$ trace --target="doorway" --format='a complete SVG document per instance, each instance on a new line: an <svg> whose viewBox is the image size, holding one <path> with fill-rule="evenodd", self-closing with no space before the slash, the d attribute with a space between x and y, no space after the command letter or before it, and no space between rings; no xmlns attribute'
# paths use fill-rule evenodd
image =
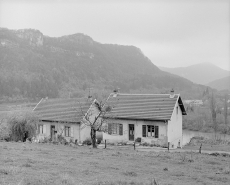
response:
<svg viewBox="0 0 230 185"><path fill-rule="evenodd" d="M129 124L129 139L130 141L134 141L134 124Z"/></svg>
<svg viewBox="0 0 230 185"><path fill-rule="evenodd" d="M51 125L51 127L50 132L51 130L50 136L52 141L56 140L55 139L55 131L56 133L55 129L55 125Z"/></svg>

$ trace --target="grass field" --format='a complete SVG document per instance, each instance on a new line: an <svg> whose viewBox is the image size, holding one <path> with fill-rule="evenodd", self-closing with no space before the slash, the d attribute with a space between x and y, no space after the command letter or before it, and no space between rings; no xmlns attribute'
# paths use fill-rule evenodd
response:
<svg viewBox="0 0 230 185"><path fill-rule="evenodd" d="M42 185L46 184L69 185L86 185L90 184L95 185L105 184L114 185L118 184L122 185L129 184L135 185L140 184L153 184L154 177L160 185L188 185L201 184L214 185L229 184L230 180L230 158L219 156L217 157L205 154L191 153L146 152L134 151L132 147L127 147L121 148L115 146L111 146L107 149L91 149L86 146L81 146L73 147L61 145L26 143L0 142L0 185Z"/></svg>
<svg viewBox="0 0 230 185"><path fill-rule="evenodd" d="M230 152L230 145L213 145L203 144L202 147L202 152L203 150L216 152L220 151L225 152ZM199 146L190 146L188 145L186 146L182 149L193 150L197 150L197 151L199 150Z"/></svg>

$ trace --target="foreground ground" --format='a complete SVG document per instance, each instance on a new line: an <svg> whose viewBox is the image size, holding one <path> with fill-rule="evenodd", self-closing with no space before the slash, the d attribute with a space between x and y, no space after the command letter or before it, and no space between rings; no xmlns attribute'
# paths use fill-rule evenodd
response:
<svg viewBox="0 0 230 185"><path fill-rule="evenodd" d="M72 147L59 145L47 144L22 143L0 142L0 185L37 185L52 184L85 185L90 184L94 185L105 184L113 185L118 184L122 185L127 184L153 184L154 178L161 185L185 185L201 184L214 185L229 184L230 180L230 157L216 156L205 154L201 154L189 152L182 152L182 153L162 151L163 152L148 152L134 151L132 147L113 147L106 149L91 149L85 146Z"/></svg>

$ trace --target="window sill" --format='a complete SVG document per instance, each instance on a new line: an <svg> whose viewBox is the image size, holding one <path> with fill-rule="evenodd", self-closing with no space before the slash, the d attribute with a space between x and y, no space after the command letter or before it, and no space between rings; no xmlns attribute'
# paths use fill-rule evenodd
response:
<svg viewBox="0 0 230 185"><path fill-rule="evenodd" d="M107 135L116 136L122 136L124 135L114 134L109 134Z"/></svg>

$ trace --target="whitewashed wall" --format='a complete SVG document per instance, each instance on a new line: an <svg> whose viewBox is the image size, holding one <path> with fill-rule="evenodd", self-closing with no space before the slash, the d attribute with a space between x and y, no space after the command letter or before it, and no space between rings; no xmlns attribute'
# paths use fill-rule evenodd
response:
<svg viewBox="0 0 230 185"><path fill-rule="evenodd" d="M90 139L91 138L90 134L91 130L91 127L89 126L87 126L83 124L81 124L80 129L80 133L79 131L80 135L80 140L79 140L81 143L87 139Z"/></svg>
<svg viewBox="0 0 230 185"><path fill-rule="evenodd" d="M107 123L116 123L123 124L123 135L111 135L107 133L103 133L103 140L107 140L109 142L125 142L129 141L129 124L134 124L135 129L134 130L135 134L134 135L134 139L139 138L141 138L142 142L146 142L152 144L158 144L162 146L168 145L167 144L167 124L163 122L157 121L152 121L134 120L124 120L116 119L112 120L108 120ZM142 125L154 125L159 127L159 138L149 137L142 137Z"/></svg>
<svg viewBox="0 0 230 185"><path fill-rule="evenodd" d="M172 116L170 121L168 121L168 142L170 142L170 148L177 148L180 144L180 148L183 142L182 139L182 112L179 105L178 106L178 102L177 102L174 108ZM176 112L177 106L178 108L178 115Z"/></svg>
<svg viewBox="0 0 230 185"><path fill-rule="evenodd" d="M38 134L37 138L40 139L44 139L45 137L50 138L51 130L51 125L55 125L55 129L57 132L56 136L58 134L62 134L63 138L64 136L67 141L70 141L71 138L74 142L77 138L78 142L80 139L79 124L62 123L46 122L40 122L39 124L45 125L43 127L43 132L45 133L41 134ZM71 128L71 132L70 137L65 137L64 127L66 126L69 126Z"/></svg>

